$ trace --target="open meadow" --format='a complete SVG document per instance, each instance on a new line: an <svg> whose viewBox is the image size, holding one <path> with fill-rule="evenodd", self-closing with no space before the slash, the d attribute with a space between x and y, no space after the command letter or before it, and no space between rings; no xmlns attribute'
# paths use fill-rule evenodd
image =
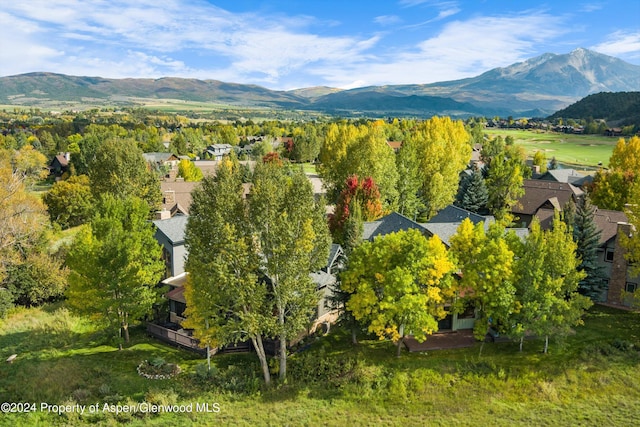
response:
<svg viewBox="0 0 640 427"><path fill-rule="evenodd" d="M512 135L516 144L524 147L528 155L532 156L537 151L543 151L548 161L553 157L565 166L580 169L585 166L591 169L601 166L607 167L612 151L620 138L614 137L608 137L601 135L588 135L568 134L536 130L495 129L489 128L484 131L490 137L501 136L505 138Z"/></svg>
<svg viewBox="0 0 640 427"><path fill-rule="evenodd" d="M491 425L495 426L532 425L640 425L640 353L640 314L596 305L587 313L584 325L563 342L552 341L549 355L541 354L542 341L527 340L521 354L515 342L476 344L473 348L407 353L396 359L393 343L362 337L359 346L351 346L348 333L335 326L329 335L313 339L311 347L290 357L288 382L264 390L257 360L254 354L218 355L212 358L213 370L207 374L204 356L169 346L148 337L140 327L133 330L131 343L120 351L91 323L71 314L60 304L14 311L0 325L0 345L4 358L17 353L16 361L0 365L0 401L13 403L2 417L2 425L24 426L41 425L232 425L445 425ZM182 371L172 379L149 379L139 376L135 369L145 360L160 360L178 364ZM29 413L10 413L11 409L27 408ZM179 413L154 413L168 407ZM42 405L70 405L63 414L59 407Z"/></svg>

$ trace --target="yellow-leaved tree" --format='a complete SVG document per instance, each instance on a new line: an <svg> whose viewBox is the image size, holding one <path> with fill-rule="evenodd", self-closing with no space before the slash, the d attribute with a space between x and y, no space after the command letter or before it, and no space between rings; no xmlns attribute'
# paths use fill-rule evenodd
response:
<svg viewBox="0 0 640 427"><path fill-rule="evenodd" d="M454 294L451 277L454 266L450 260L445 246L437 236L428 239L417 230L411 229L382 236L371 242L365 242L354 249L350 256L348 268L342 275L341 289L350 295L345 307L353 314L356 320L367 326L369 331L374 333L381 339L389 339L397 343L397 355L400 355L403 339L408 332L421 342L438 329L438 320L446 316L444 305Z"/></svg>

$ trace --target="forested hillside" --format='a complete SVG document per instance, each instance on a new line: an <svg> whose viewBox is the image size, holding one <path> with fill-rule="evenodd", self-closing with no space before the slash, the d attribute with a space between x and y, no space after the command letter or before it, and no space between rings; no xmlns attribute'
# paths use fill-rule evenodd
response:
<svg viewBox="0 0 640 427"><path fill-rule="evenodd" d="M589 118L606 120L609 125L623 126L632 125L640 125L640 92L601 92L601 93L590 95L564 109L560 110L548 118L553 119L564 118L581 119Z"/></svg>

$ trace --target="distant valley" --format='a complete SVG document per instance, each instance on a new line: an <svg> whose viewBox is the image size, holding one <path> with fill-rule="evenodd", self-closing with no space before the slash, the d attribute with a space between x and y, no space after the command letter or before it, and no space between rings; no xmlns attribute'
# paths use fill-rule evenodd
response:
<svg viewBox="0 0 640 427"><path fill-rule="evenodd" d="M83 105L100 106L143 105L155 100L174 100L232 107L314 111L341 116L418 116L447 115L455 117L484 116L545 117L587 96L601 92L617 92L640 91L640 66L633 65L616 58L585 49L577 49L567 54L546 54L503 68L496 68L473 78L429 84L376 86L345 90L325 87L305 88L287 91L271 90L260 86L230 83L213 80L203 80L167 77L156 79L110 79L98 77L72 76L43 72L38 72L0 78L0 104L42 108L76 108Z"/></svg>

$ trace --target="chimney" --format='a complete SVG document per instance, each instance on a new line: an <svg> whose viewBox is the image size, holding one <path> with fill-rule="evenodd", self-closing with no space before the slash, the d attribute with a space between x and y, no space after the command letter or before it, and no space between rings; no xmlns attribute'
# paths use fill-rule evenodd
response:
<svg viewBox="0 0 640 427"><path fill-rule="evenodd" d="M166 190L164 193L164 204L174 204L175 202L175 191L173 190Z"/></svg>
<svg viewBox="0 0 640 427"><path fill-rule="evenodd" d="M157 211L155 217L156 220L161 220L170 219L171 217L171 213L169 210L165 209L159 211Z"/></svg>

